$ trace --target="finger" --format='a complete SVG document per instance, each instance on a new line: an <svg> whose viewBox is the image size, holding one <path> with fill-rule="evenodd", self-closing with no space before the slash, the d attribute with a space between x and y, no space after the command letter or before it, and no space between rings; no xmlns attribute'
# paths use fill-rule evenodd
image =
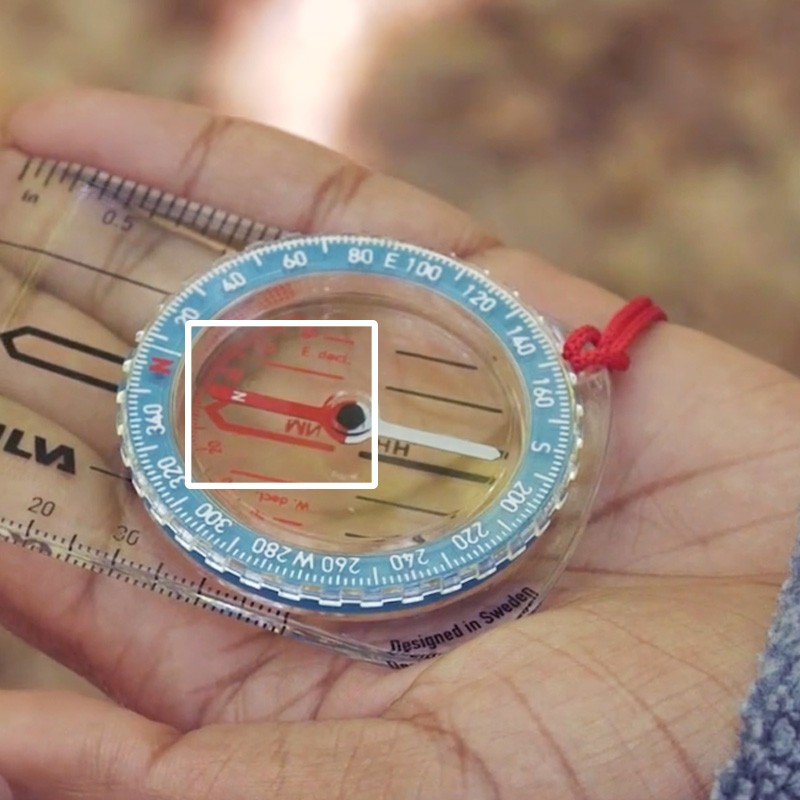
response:
<svg viewBox="0 0 800 800"><path fill-rule="evenodd" d="M275 130L241 120L216 117L206 109L117 93L86 89L58 93L23 106L8 122L7 143L25 151L60 159L84 162L176 194L293 231L368 233L413 241L440 251L470 255L496 242L463 212L398 180L373 173L333 152ZM53 290L98 318L124 338L130 338L151 312L152 296L110 276L69 268L49 271L46 279ZM127 256L126 264L113 264L111 272L123 272L127 278L169 289L213 262L211 252L204 263L202 251L173 257L178 237L160 238L154 247L152 241ZM80 232L72 224L58 234L76 239ZM136 230L124 236L128 246L135 239ZM6 151L1 160L14 161L14 154ZM93 298L103 297L100 307ZM107 265L98 255L94 260Z"/></svg>
<svg viewBox="0 0 800 800"><path fill-rule="evenodd" d="M398 180L372 172L331 151L288 134L247 121L217 116L205 108L96 89L64 91L30 102L17 111L7 123L7 142L25 151L85 163L197 200L294 231L369 233L408 239L444 252L472 253L494 242L467 214Z"/></svg>
<svg viewBox="0 0 800 800"><path fill-rule="evenodd" d="M99 799L144 796L123 793L147 775L149 764L158 751L169 747L179 735L174 730L117 707L109 702L56 692L21 692L1 691L0 699L0 773L14 787L16 796L48 800L67 797Z"/></svg>
<svg viewBox="0 0 800 800"><path fill-rule="evenodd" d="M484 798L487 784L478 759L464 759L450 747L448 737L403 722L378 720L349 722L289 723L207 727L184 735L105 702L52 693L4 693L0 693L0 771L12 785L40 800L72 797L78 800L181 800L188 797L202 797L208 800L246 800L267 795L287 800L306 800L322 793L332 800L371 800L376 797L414 797L422 800L445 797Z"/></svg>

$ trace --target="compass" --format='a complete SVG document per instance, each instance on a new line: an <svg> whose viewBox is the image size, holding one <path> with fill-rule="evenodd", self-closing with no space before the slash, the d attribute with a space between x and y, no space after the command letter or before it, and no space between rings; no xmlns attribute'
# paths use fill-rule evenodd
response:
<svg viewBox="0 0 800 800"><path fill-rule="evenodd" d="M568 494L582 445L582 408L574 374L562 357L559 330L483 271L456 258L404 243L380 238L330 235L293 238L257 246L225 259L167 300L124 366L118 422L124 460L152 518L201 566L235 588L296 609L358 618L443 605L498 580L536 548Z"/></svg>

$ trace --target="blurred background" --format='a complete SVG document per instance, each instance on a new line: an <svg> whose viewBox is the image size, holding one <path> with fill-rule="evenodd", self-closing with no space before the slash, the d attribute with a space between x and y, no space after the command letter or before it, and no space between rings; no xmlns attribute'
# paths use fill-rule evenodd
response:
<svg viewBox="0 0 800 800"><path fill-rule="evenodd" d="M205 103L225 112L255 118L341 150L364 163L430 189L477 215L510 243L531 248L555 264L626 295L649 293L666 307L672 319L709 332L800 374L800 4L795 0L604 0L272 0L0 0L0 119L17 102L47 88L76 83L103 85ZM30 655L18 642L0 645L0 687L67 680L43 657Z"/></svg>

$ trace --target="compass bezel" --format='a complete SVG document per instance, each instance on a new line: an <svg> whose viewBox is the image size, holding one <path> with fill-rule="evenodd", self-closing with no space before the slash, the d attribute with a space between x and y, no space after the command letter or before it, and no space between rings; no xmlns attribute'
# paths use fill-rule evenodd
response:
<svg viewBox="0 0 800 800"><path fill-rule="evenodd" d="M331 235L294 238L256 246L220 262L165 303L156 319L139 337L138 345L124 366L126 378L119 395L119 428L124 462L131 468L134 485L161 528L195 560L238 589L295 607L333 613L370 614L428 605L477 587L520 557L541 535L564 500L576 470L581 441L581 408L574 391L576 378L561 357L558 332L541 316L523 305L515 294L493 281L488 274L455 258L406 243L376 237ZM255 290L269 288L301 274L305 277L347 270L384 275L396 280L409 281L445 297L479 319L499 341L521 375L533 410L523 456L505 491L471 522L430 543L363 555L323 552L263 536L232 517L206 490L186 488L182 452L176 440L172 398L182 371L185 323L193 319L224 319L226 310ZM496 302L485 310L471 303L468 285L477 286ZM541 393L534 392L546 380L550 405L540 408ZM414 269L420 263L431 265L427 270ZM232 272L242 277L231 282Z"/></svg>

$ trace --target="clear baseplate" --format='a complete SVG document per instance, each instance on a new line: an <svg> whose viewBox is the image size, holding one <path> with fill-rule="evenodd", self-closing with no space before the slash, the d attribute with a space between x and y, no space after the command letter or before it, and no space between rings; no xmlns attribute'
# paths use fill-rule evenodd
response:
<svg viewBox="0 0 800 800"><path fill-rule="evenodd" d="M120 459L115 407L123 362L133 346L135 334L153 320L161 303L189 280L208 269L221 256L257 242L281 237L281 231L87 168L30 158L11 150L0 151L0 540L66 562L62 580L69 582L77 566L256 625L271 633L322 645L349 656L397 668L434 657L477 635L536 612L566 565L585 528L602 471L610 422L610 380L604 370L578 376L574 395L583 412L577 471L562 505L538 539L506 567L473 589L443 597L438 603L364 616L310 611L244 593L187 557L147 514ZM58 588L50 582L40 590L54 595ZM557 323L551 323L558 339L563 335Z"/></svg>

